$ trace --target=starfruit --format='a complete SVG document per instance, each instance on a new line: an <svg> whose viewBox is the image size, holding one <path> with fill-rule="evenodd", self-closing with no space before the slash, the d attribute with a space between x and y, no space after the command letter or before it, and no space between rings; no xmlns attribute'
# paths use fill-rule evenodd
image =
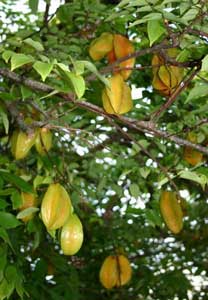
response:
<svg viewBox="0 0 208 300"><path fill-rule="evenodd" d="M92 59L96 61L101 59L105 57L113 48L113 34L107 32L103 32L100 37L97 38L93 41L92 42L89 48L89 53Z"/></svg>
<svg viewBox="0 0 208 300"><path fill-rule="evenodd" d="M67 221L64 225L61 230L61 238L60 236L61 244L61 248L64 254L67 255L73 255L77 253L80 249L82 245L84 236L83 233L83 229L82 224L80 220L76 214L71 214L73 215L70 215Z"/></svg>
<svg viewBox="0 0 208 300"><path fill-rule="evenodd" d="M123 255L119 255L117 256L118 272L118 278L116 284L118 287L127 283L128 283L131 278L132 274L132 269L129 260Z"/></svg>
<svg viewBox="0 0 208 300"><path fill-rule="evenodd" d="M124 82L123 77L119 74L117 74L112 76L109 80L109 86L111 87L105 87L102 93L102 96L103 106L106 112L112 114L123 114L131 110L133 106L133 104L131 96L131 91L128 85Z"/></svg>
<svg viewBox="0 0 208 300"><path fill-rule="evenodd" d="M100 279L100 281L102 284L106 289L110 289L114 287L118 287L122 285L125 285L131 279L132 273L132 269L129 260L123 255L113 255L115 256L109 255L111 256L106 257L101 267L99 275Z"/></svg>
<svg viewBox="0 0 208 300"><path fill-rule="evenodd" d="M165 65L165 62L163 57L159 55L155 54L152 59L153 75L153 79L152 84L155 90L158 90L162 95L166 96L170 96L181 82L183 77L183 69L176 66L170 65ZM178 54L178 49L176 48L171 48L166 50L166 55L170 57L171 58L175 58Z"/></svg>
<svg viewBox="0 0 208 300"><path fill-rule="evenodd" d="M47 128L44 127L39 129L35 142L35 146L37 151L40 155L44 155L45 154L51 149L52 145L52 135L51 131Z"/></svg>
<svg viewBox="0 0 208 300"><path fill-rule="evenodd" d="M89 53L92 59L95 60L99 60L107 56L108 62L111 63L115 62L116 60L124 57L135 52L134 47L131 41L126 37L122 35L118 34L113 34L106 32L101 34L101 36L94 40L91 44L89 49ZM135 63L135 58L130 58L122 62L117 66L114 69L114 73L115 73L119 72L124 79L125 80L129 77L132 71L131 69L132 69ZM119 68L123 68L124 70L118 71L116 70Z"/></svg>
<svg viewBox="0 0 208 300"><path fill-rule="evenodd" d="M11 151L16 160L22 159L26 157L28 154L33 145L34 145L37 134L37 132L35 131L28 133L19 130L15 130L11 138Z"/></svg>
<svg viewBox="0 0 208 300"><path fill-rule="evenodd" d="M37 199L35 195L35 194L28 193L24 192L22 192L21 194L22 204L20 208L19 206L19 210L22 211L28 208L32 207L36 207L38 203ZM32 219L34 217L34 213L31 213L31 214L22 218L21 218L24 223L25 221L25 223Z"/></svg>
<svg viewBox="0 0 208 300"><path fill-rule="evenodd" d="M194 166L202 162L203 160L203 154L196 150L188 146L185 146L184 149L183 157L187 162L193 166ZM189 132L187 137L188 141L192 142L193 143L197 143L197 135L193 132Z"/></svg>
<svg viewBox="0 0 208 300"><path fill-rule="evenodd" d="M52 183L48 188L43 198L41 205L41 214L42 220L48 230L55 230L63 226L66 222L69 216L72 212L72 206L70 198L67 192L64 188L63 186L58 183Z"/></svg>
<svg viewBox="0 0 208 300"><path fill-rule="evenodd" d="M110 289L117 285L116 284L118 279L117 260L116 256L110 256L106 257L101 267L99 275L101 284L107 289Z"/></svg>
<svg viewBox="0 0 208 300"><path fill-rule="evenodd" d="M163 191L161 195L160 202L160 210L163 218L167 226L170 230L172 232L175 234L179 233L182 230L183 226L183 212L180 204L176 196L175 192L169 191Z"/></svg>
<svg viewBox="0 0 208 300"><path fill-rule="evenodd" d="M114 34L113 44L115 56L116 60L124 57L135 52L134 47L131 41L129 41L129 39L122 35L118 34ZM119 72L124 79L125 80L129 77L132 72L131 68L135 67L134 66L135 62L135 58L130 58L120 63L119 66L121 68L130 68L129 70L122 70Z"/></svg>

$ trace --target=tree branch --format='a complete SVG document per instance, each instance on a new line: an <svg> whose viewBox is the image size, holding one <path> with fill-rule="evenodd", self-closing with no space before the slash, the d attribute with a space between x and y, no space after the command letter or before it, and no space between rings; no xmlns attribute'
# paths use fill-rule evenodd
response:
<svg viewBox="0 0 208 300"><path fill-rule="evenodd" d="M155 136L169 140L179 145L184 146L188 146L201 152L208 155L208 148L197 144L192 143L184 139L178 137L174 135L170 135L168 132L160 130L155 128L155 123L147 121L139 121L135 119L123 116L117 115L111 115L107 113L101 108L88 102L81 101L77 101L72 93L65 94L61 93L56 94L63 99L75 104L76 106L95 113L104 117L114 119L122 123L129 128L141 132L145 132L151 134ZM54 89L50 86L28 78L23 77L9 70L4 68L0 68L0 75L11 80L16 83L25 85L33 90L46 93L52 92ZM38 122L37 126L41 126L41 122ZM42 124L45 125L46 121Z"/></svg>
<svg viewBox="0 0 208 300"><path fill-rule="evenodd" d="M50 1L45 3L47 4L46 5L43 19L43 25L46 29L48 26L48 20L50 5Z"/></svg>

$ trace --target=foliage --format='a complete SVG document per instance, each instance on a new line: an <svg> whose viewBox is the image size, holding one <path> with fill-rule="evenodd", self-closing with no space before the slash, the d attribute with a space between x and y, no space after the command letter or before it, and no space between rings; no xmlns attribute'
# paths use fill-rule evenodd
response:
<svg viewBox="0 0 208 300"><path fill-rule="evenodd" d="M45 0L45 12L38 11L38 0L27 0L26 12L15 11L14 6L18 1L3 0L1 5L0 52L0 252L0 299L50 299L54 300L131 299L167 300L178 299L207 299L208 261L207 253L208 221L208 171L207 166L208 122L207 105L208 87L208 3L202 0L126 0L118 1L84 0L70 0L59 6L54 14L49 11L54 1ZM102 90L109 87L108 77L114 72L114 67L129 59L128 55L110 64L105 57L94 63L89 54L90 44L106 32L127 36L136 49L131 54L137 61L127 82L132 89L134 107L124 116L109 114L102 107ZM84 243L75 256L65 256L60 249L60 229L48 232L41 219L40 208L43 196L51 183L60 183L69 193L74 210L82 222L84 233ZM119 253L128 257L133 270L131 281L126 285L107 290L99 283L99 272L105 258ZM164 222L158 207L162 190L171 190L185 198L181 201L183 213L183 230L178 234L171 233ZM33 141L25 158L15 160L11 150L11 138L15 131L22 132L21 138L46 127L53 135L51 150L51 140L39 141L39 151L35 149ZM36 206L22 210L22 193L35 193L38 202ZM159 73L159 82L171 86L163 97L152 81ZM193 154L200 157L193 165L185 158ZM170 48L178 48L177 56L167 55ZM152 63L153 54L157 56L160 66ZM173 69L177 84L171 85ZM25 223L22 219L32 214L33 218ZM181 69L184 73L181 83L176 74L182 74ZM195 138L194 142L188 138L191 132ZM188 152L184 157L184 147Z"/></svg>

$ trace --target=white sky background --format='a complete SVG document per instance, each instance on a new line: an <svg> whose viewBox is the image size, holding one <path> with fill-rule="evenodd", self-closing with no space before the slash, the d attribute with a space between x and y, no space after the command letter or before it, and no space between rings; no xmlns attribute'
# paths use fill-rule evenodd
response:
<svg viewBox="0 0 208 300"><path fill-rule="evenodd" d="M187 277L190 277L191 280L193 285L196 290L200 290L201 285L206 285L207 282L205 277L204 279L203 276L204 274L198 276L194 276L187 273ZM15 3L14 4L14 10L17 11L23 12L28 10L28 0L20 0ZM63 1L61 0L51 0L51 4L49 14L53 14L59 6L59 5L63 3ZM142 98L142 89L137 89L134 87L136 86L132 87L132 98L135 99ZM44 0L39 0L39 4L38 9L39 12L44 12L45 8L46 5ZM144 205L139 196L138 199L132 199L138 204L134 206L136 207L144 208L146 207ZM190 300L193 298L191 291L189 291L188 298ZM125 195L125 201L127 200L130 195ZM176 298L172 300L180 300ZM13 29L16 30L16 28Z"/></svg>

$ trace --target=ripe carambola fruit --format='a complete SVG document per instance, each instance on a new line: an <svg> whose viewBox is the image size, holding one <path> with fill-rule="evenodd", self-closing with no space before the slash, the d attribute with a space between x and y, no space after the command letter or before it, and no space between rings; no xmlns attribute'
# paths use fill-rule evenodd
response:
<svg viewBox="0 0 208 300"><path fill-rule="evenodd" d="M125 285L131 278L132 274L132 269L129 260L123 255L119 255L117 256L117 260L119 275L116 283L116 287L117 286Z"/></svg>
<svg viewBox="0 0 208 300"><path fill-rule="evenodd" d="M44 127L39 129L38 134L35 141L35 146L37 151L40 155L44 155L46 153L51 149L52 143L52 134L48 128L44 128Z"/></svg>
<svg viewBox="0 0 208 300"><path fill-rule="evenodd" d="M16 160L22 159L26 157L33 145L34 145L37 134L37 131L32 132L30 133L26 133L22 131L19 130L15 130L11 138L11 151Z"/></svg>
<svg viewBox="0 0 208 300"><path fill-rule="evenodd" d="M116 60L126 56L135 52L134 47L130 40L129 39L122 35L116 34L114 34L113 44L115 56ZM131 58L127 60L124 60L126 61L120 63L119 66L121 68L133 68L133 67L135 63L135 58ZM119 72L124 79L125 80L129 77L132 72L132 70L123 70Z"/></svg>
<svg viewBox="0 0 208 300"><path fill-rule="evenodd" d="M183 214L182 209L180 203L179 203L175 193L171 191L163 191L161 195L160 202L160 210L163 218L167 226L170 230L172 232L175 234L179 233L182 230L183 226Z"/></svg>
<svg viewBox="0 0 208 300"><path fill-rule="evenodd" d="M113 256L108 256L104 261L101 267L99 277L100 277L100 281L102 284L106 289L110 289L116 286L117 287L124 285L131 279L132 273L132 269L129 260L123 255L117 255Z"/></svg>
<svg viewBox="0 0 208 300"><path fill-rule="evenodd" d="M111 63L115 62L116 60L124 57L130 54L134 53L134 46L128 38L122 35L118 34L113 34L106 32L107 33L102 33L101 36L94 40L91 44L89 49L89 53L92 59L95 60L99 60L107 56L108 62ZM117 66L115 67L114 72L114 73L118 73L117 68L130 68L134 68L133 67L135 63L135 58L131 58L122 62ZM123 70L119 71L120 75L126 80L130 75L133 71L130 69L128 70Z"/></svg>
<svg viewBox="0 0 208 300"><path fill-rule="evenodd" d="M159 55L155 54L152 59L153 73L153 80L152 84L154 88L154 89L158 90L161 94L165 96L169 96L171 95L182 80L183 76L183 69L176 66L170 65L165 65L165 63L164 58ZM170 57L171 58L176 58L176 57L178 53L178 49L176 48L171 48L167 50L166 51L166 55Z"/></svg>
<svg viewBox="0 0 208 300"><path fill-rule="evenodd" d="M41 205L41 215L43 222L48 230L54 230L59 228L63 226L66 222L69 216L72 212L72 206L70 198L67 192L64 188L63 186L58 183L52 183L48 188L43 198Z"/></svg>
<svg viewBox="0 0 208 300"><path fill-rule="evenodd" d="M193 166L194 166L202 162L203 160L203 154L196 150L190 147L186 146L185 145L184 150L183 157L187 162ZM193 143L197 143L197 135L193 132L189 132L187 137L188 141L192 142Z"/></svg>
<svg viewBox="0 0 208 300"><path fill-rule="evenodd" d="M36 197L35 194L27 193L23 192L21 193L22 203L21 207L19 207L20 212L21 211L31 207L36 207L38 202ZM33 218L34 217L34 213L31 213L31 214L23 218L22 217L22 221L26 223L27 222Z"/></svg>
<svg viewBox="0 0 208 300"><path fill-rule="evenodd" d="M102 93L102 96L103 106L106 112L110 114L123 114L131 110L133 106L133 104L131 96L131 91L128 85L124 82L123 77L119 74L117 74L112 76L109 80L110 89L109 87L105 87Z"/></svg>
<svg viewBox="0 0 208 300"><path fill-rule="evenodd" d="M110 289L116 286L117 281L118 277L117 262L116 256L108 256L104 261L101 267L99 275L101 284L107 289Z"/></svg>
<svg viewBox="0 0 208 300"><path fill-rule="evenodd" d="M67 255L73 255L78 252L82 245L83 241L83 229L82 224L80 220L76 214L71 214L73 215L70 215L67 221L64 225L61 230L61 235L60 239L61 243L61 248L64 254Z"/></svg>
<svg viewBox="0 0 208 300"><path fill-rule="evenodd" d="M101 59L107 55L113 48L113 34L107 32L103 32L105 33L102 33L100 37L99 37L93 41L92 42L89 49L89 53L92 59L96 61Z"/></svg>

